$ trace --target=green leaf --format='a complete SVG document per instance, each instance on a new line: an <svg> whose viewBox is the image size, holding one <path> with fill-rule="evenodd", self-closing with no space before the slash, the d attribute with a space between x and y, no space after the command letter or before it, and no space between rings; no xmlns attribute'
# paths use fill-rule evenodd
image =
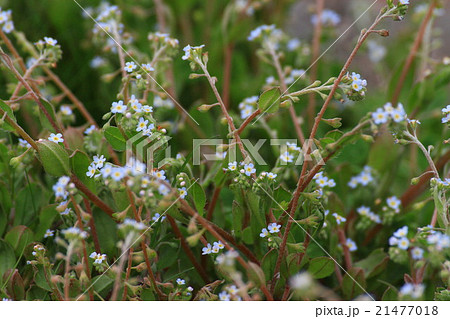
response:
<svg viewBox="0 0 450 319"><path fill-rule="evenodd" d="M353 298L363 293L366 288L366 284L365 279L364 270L360 268L354 268L350 269L347 274L343 277L342 284L342 290L346 299L348 300Z"/></svg>
<svg viewBox="0 0 450 319"><path fill-rule="evenodd" d="M48 140L43 140L37 142L38 153L42 164L46 172L51 175L59 177L65 175L67 176L70 175L70 169L69 156L63 146L62 146L57 143L52 142Z"/></svg>
<svg viewBox="0 0 450 319"><path fill-rule="evenodd" d="M71 166L74 173L92 192L96 193L96 184L94 178L91 178L86 175L88 168L91 163L91 161L87 154L77 149L70 157Z"/></svg>
<svg viewBox="0 0 450 319"><path fill-rule="evenodd" d="M266 278L271 279L274 274L276 262L278 257L278 251L274 249L272 249L264 256L261 262L261 267L264 273Z"/></svg>
<svg viewBox="0 0 450 319"><path fill-rule="evenodd" d="M125 151L126 149L126 141L125 139L118 128L113 126L109 126L108 128L104 130L104 135L106 139L114 150L119 151Z"/></svg>
<svg viewBox="0 0 450 319"><path fill-rule="evenodd" d="M34 279L34 281L38 287L51 292L52 290L52 289L46 279L45 269L44 269L42 265L38 265L36 266L38 270L39 271L35 272Z"/></svg>
<svg viewBox="0 0 450 319"><path fill-rule="evenodd" d="M48 101L40 97L40 101L54 123L57 123L55 112L55 110L52 104ZM39 115L42 126L47 129L51 131L54 131L55 129L47 117L42 110L39 109Z"/></svg>
<svg viewBox="0 0 450 319"><path fill-rule="evenodd" d="M6 289L8 293L9 296L14 300L20 301L25 299L25 291L24 282L17 269L12 270L12 269L6 272L3 276L3 281L8 283L7 284Z"/></svg>
<svg viewBox="0 0 450 319"><path fill-rule="evenodd" d="M394 289L392 287L388 287L383 294L381 300L384 301L398 301L398 292Z"/></svg>
<svg viewBox="0 0 450 319"><path fill-rule="evenodd" d="M263 269L262 271L261 267L256 264L252 262L248 262L248 266L247 273L250 280L254 282L257 286L261 286L261 285L266 283L265 275Z"/></svg>
<svg viewBox="0 0 450 319"><path fill-rule="evenodd" d="M4 101L0 100L0 107L8 116L10 118L15 122L16 122L16 119L13 111L12 110ZM13 132L14 130L14 128L9 124L5 121L1 126L2 129Z"/></svg>
<svg viewBox="0 0 450 319"><path fill-rule="evenodd" d="M37 218L37 213L45 199L43 195L43 188L36 184L30 184L18 192L15 201L15 211L14 226L23 225L27 226L31 224L34 219Z"/></svg>
<svg viewBox="0 0 450 319"><path fill-rule="evenodd" d="M386 267L389 260L388 254L383 251L383 247L375 250L366 258L355 263L355 266L363 269L366 274L367 274L366 279L368 279L381 273Z"/></svg>
<svg viewBox="0 0 450 319"><path fill-rule="evenodd" d="M98 292L96 293L100 293L102 292L106 289L112 287L114 280L106 275L100 275L93 278L92 279L94 291Z"/></svg>
<svg viewBox="0 0 450 319"><path fill-rule="evenodd" d="M117 228L116 224L111 217L110 218L107 214L100 210L94 209L93 211L93 215L95 226L97 233L102 252L112 256L115 254L116 247L116 243L118 242L117 232Z"/></svg>
<svg viewBox="0 0 450 319"><path fill-rule="evenodd" d="M274 87L263 92L260 96L258 102L258 108L263 112L269 113L273 113L277 112L280 106L280 103L281 91L279 87Z"/></svg>
<svg viewBox="0 0 450 319"><path fill-rule="evenodd" d="M243 223L244 212L243 210L237 201L233 201L232 206L232 207L233 229L236 237L240 237L241 235Z"/></svg>
<svg viewBox="0 0 450 319"><path fill-rule="evenodd" d="M198 183L194 183L191 188L195 205L196 208L198 212L202 217L204 212L204 207L206 203L206 198L205 193L203 189Z"/></svg>
<svg viewBox="0 0 450 319"><path fill-rule="evenodd" d="M27 245L33 241L34 235L30 229L23 225L19 225L14 227L6 234L5 239L11 246L14 249L16 257L18 257L23 253L24 249Z"/></svg>
<svg viewBox="0 0 450 319"><path fill-rule="evenodd" d="M0 239L0 277L2 278L4 273L9 269L11 269L14 267L16 260L15 256L14 251L10 244L2 239Z"/></svg>
<svg viewBox="0 0 450 319"><path fill-rule="evenodd" d="M334 262L331 258L325 257L316 257L318 258L311 259L310 262L309 266L308 271L313 277L313 278L318 279L324 278L330 276L334 271L335 265L334 267Z"/></svg>
<svg viewBox="0 0 450 319"><path fill-rule="evenodd" d="M38 241L42 240L47 229L50 229L52 224L53 224L54 219L58 216L58 213L56 209L56 204L52 204L43 208L42 209L39 215L39 223L35 230L35 240Z"/></svg>

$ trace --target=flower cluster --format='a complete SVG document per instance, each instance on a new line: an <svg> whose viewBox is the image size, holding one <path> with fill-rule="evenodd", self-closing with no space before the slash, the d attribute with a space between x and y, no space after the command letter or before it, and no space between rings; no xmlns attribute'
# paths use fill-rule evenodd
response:
<svg viewBox="0 0 450 319"><path fill-rule="evenodd" d="M203 247L202 250L202 255L215 254L219 253L220 251L221 250L225 248L224 244L220 241L216 242L214 242L212 246L210 243L207 243L207 246Z"/></svg>
<svg viewBox="0 0 450 319"><path fill-rule="evenodd" d="M2 28L3 32L7 34L12 32L14 29L14 25L12 19L12 14L11 10L1 10L1 7L0 9L0 26L2 26Z"/></svg>
<svg viewBox="0 0 450 319"><path fill-rule="evenodd" d="M248 41L257 41L261 43L264 49L273 50L277 50L280 46L281 42L285 36L283 32L275 27L275 25L262 25L251 31L250 35L247 37Z"/></svg>
<svg viewBox="0 0 450 319"><path fill-rule="evenodd" d="M371 182L374 180L372 173L373 169L369 166L366 165L361 172L361 173L351 178L348 184L348 186L354 189L355 188L359 185L366 186Z"/></svg>
<svg viewBox="0 0 450 319"><path fill-rule="evenodd" d="M147 228L143 223L130 218L126 218L122 223L118 225L118 229L124 232L125 233L132 232L136 232L138 233L143 230Z"/></svg>
<svg viewBox="0 0 450 319"><path fill-rule="evenodd" d="M389 245L392 246L396 246L401 249L406 251L409 247L410 243L408 237L407 239L408 231L408 226L403 226L393 233L393 234L394 235L389 238Z"/></svg>
<svg viewBox="0 0 450 319"><path fill-rule="evenodd" d="M186 60L194 62L199 60L202 54L202 50L205 45L196 46L192 46L188 45L183 48L184 54L182 57L183 60Z"/></svg>
<svg viewBox="0 0 450 319"><path fill-rule="evenodd" d="M53 186L53 190L56 198L61 198L66 199L69 194L67 190L70 179L68 176L63 176L59 178L57 183L54 185Z"/></svg>
<svg viewBox="0 0 450 319"><path fill-rule="evenodd" d="M83 231L77 227L71 227L61 231L61 233L65 236L67 240L72 241L81 240L87 238L88 235L87 232Z"/></svg>
<svg viewBox="0 0 450 319"><path fill-rule="evenodd" d="M229 285L231 286L226 286L218 295L220 301L241 301L242 299L238 294L237 296L238 291L237 287L234 285Z"/></svg>
<svg viewBox="0 0 450 319"><path fill-rule="evenodd" d="M379 125L382 124L387 123L389 119L392 119L394 122L399 123L405 120L406 116L403 106L400 102L395 109L390 102L388 102L382 107L384 108L379 108L373 113L372 114L372 118L375 124Z"/></svg>
<svg viewBox="0 0 450 319"><path fill-rule="evenodd" d="M268 238L269 241L271 241L273 235L271 234L275 234L279 232L281 227L282 226L276 223L272 223L268 225L267 228L262 228L260 235L261 238Z"/></svg>
<svg viewBox="0 0 450 319"><path fill-rule="evenodd" d="M367 90L367 81L364 79L362 79L360 74L353 72L352 71L352 75L348 74L342 79L342 83L344 91L348 98L349 99L353 101L358 101L363 99Z"/></svg>
<svg viewBox="0 0 450 319"><path fill-rule="evenodd" d="M402 286L399 292L401 297L405 296L409 296L415 299L421 298L424 292L425 288L426 287L422 284L418 284L406 283L406 284Z"/></svg>
<svg viewBox="0 0 450 319"><path fill-rule="evenodd" d="M283 152L280 156L281 163L283 164L292 163L294 162L294 158L298 158L301 153L302 153L302 149L294 143L287 142L286 144L287 150Z"/></svg>
<svg viewBox="0 0 450 319"><path fill-rule="evenodd" d="M359 206L361 207L357 208L357 213L362 216L367 218L376 223L380 223L382 222L380 216L371 211L371 210L369 207L365 206Z"/></svg>
<svg viewBox="0 0 450 319"><path fill-rule="evenodd" d="M244 99L240 104L239 102L239 107L242 119L245 119L251 115L256 109L257 108L258 96L254 96Z"/></svg>
<svg viewBox="0 0 450 319"><path fill-rule="evenodd" d="M450 237L449 235L440 232L434 231L427 238L427 243L434 246L433 247L433 248L438 251L442 251L444 249L450 248Z"/></svg>
<svg viewBox="0 0 450 319"><path fill-rule="evenodd" d="M313 179L318 187L320 188L329 187L335 187L336 185L334 179L328 178L329 177L325 176L323 170L322 172L316 173Z"/></svg>

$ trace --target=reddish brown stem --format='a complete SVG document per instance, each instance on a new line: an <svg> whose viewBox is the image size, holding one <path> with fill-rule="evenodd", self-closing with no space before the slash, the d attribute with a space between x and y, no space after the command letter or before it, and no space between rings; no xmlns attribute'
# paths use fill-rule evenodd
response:
<svg viewBox="0 0 450 319"><path fill-rule="evenodd" d="M344 255L345 262L346 264L346 268L349 269L352 267L352 261L350 251L346 243L346 238L345 233L343 228L339 227L338 228L338 235L339 241L342 247Z"/></svg>
<svg viewBox="0 0 450 319"><path fill-rule="evenodd" d="M207 220L212 220L213 213L217 203L217 201L219 197L221 189L221 187L215 187L211 201L208 206L208 209L206 217Z"/></svg>
<svg viewBox="0 0 450 319"><path fill-rule="evenodd" d="M93 193L83 184L79 178L72 174L71 179L72 181L78 189L82 192L98 207L111 217L113 217L114 211L105 203L98 197Z"/></svg>
<svg viewBox="0 0 450 319"><path fill-rule="evenodd" d="M86 210L90 216L89 222L89 226L91 231L92 239L93 239L94 247L96 250L96 252L100 253L101 251L101 249L97 233L95 223L94 217L91 209L90 202L85 198L83 198L84 203L86 208Z"/></svg>
<svg viewBox="0 0 450 319"><path fill-rule="evenodd" d="M128 280L131 273L132 263L132 258L133 250L132 246L129 250L128 262L127 267L125 280L124 282L126 283ZM124 288L122 298L123 301L125 301L127 296L128 290L128 286L125 284L124 283Z"/></svg>
<svg viewBox="0 0 450 319"><path fill-rule="evenodd" d="M166 215L167 219L169 222L175 235L177 236L183 249L188 257L191 261L194 267L197 271L204 281L206 283L210 282L207 274L205 270L199 263L195 257L186 240L176 224L175 220L169 215Z"/></svg>

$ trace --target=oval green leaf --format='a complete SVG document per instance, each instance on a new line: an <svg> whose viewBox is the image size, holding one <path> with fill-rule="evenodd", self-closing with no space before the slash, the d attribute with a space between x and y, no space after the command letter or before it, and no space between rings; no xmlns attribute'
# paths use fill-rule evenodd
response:
<svg viewBox="0 0 450 319"><path fill-rule="evenodd" d="M37 142L38 153L43 166L46 172L51 175L58 177L65 175L70 175L70 169L69 156L63 146L53 142L47 140L43 140Z"/></svg>

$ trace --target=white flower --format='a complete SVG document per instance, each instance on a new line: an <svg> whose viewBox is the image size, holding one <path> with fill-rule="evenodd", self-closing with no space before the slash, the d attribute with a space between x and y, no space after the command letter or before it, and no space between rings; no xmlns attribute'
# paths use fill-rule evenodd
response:
<svg viewBox="0 0 450 319"><path fill-rule="evenodd" d="M124 177L125 173L123 168L119 167L115 167L111 169L111 173L110 175L114 181L119 181Z"/></svg>
<svg viewBox="0 0 450 319"><path fill-rule="evenodd" d="M287 50L289 51L293 51L300 47L301 43L300 39L294 38L290 40L289 40L287 44Z"/></svg>
<svg viewBox="0 0 450 319"><path fill-rule="evenodd" d="M136 131L139 132L144 130L147 129L148 120L146 120L142 117L140 117L137 125Z"/></svg>
<svg viewBox="0 0 450 319"><path fill-rule="evenodd" d="M357 211L360 215L364 216L368 216L371 212L370 208L365 206L360 206L362 207L357 208Z"/></svg>
<svg viewBox="0 0 450 319"><path fill-rule="evenodd" d="M382 108L378 108L376 112L372 113L372 117L374 121L374 123L378 125L386 123L388 120L388 113L383 110Z"/></svg>
<svg viewBox="0 0 450 319"><path fill-rule="evenodd" d="M127 228L135 230L133 231L138 231L138 232L147 228L142 222L138 222L135 220L130 218L126 218L123 222L123 223L118 225L118 228L121 229L125 229Z"/></svg>
<svg viewBox="0 0 450 319"><path fill-rule="evenodd" d="M279 225L276 223L273 223L269 224L267 228L270 234L271 233L278 233L280 231L281 225Z"/></svg>
<svg viewBox="0 0 450 319"><path fill-rule="evenodd" d="M399 239L397 237L393 236L392 235L389 239L389 244L390 246L394 246L398 245Z"/></svg>
<svg viewBox="0 0 450 319"><path fill-rule="evenodd" d="M86 172L86 176L90 177L90 178L94 177L94 176L96 172L96 167L94 163L93 163L88 167L88 171Z"/></svg>
<svg viewBox="0 0 450 319"><path fill-rule="evenodd" d="M3 25L2 30L7 34L11 33L14 29L14 25L12 21L8 21Z"/></svg>
<svg viewBox="0 0 450 319"><path fill-rule="evenodd" d="M180 198L184 199L188 193L187 192L186 187L181 187L183 188L178 188L179 193L180 197Z"/></svg>
<svg viewBox="0 0 450 319"><path fill-rule="evenodd" d="M202 255L204 255L211 254L212 252L212 248L211 244L208 243L207 246L202 248Z"/></svg>
<svg viewBox="0 0 450 319"><path fill-rule="evenodd" d="M143 107L142 105L142 108L145 113L149 113L153 112L153 107L148 105L144 105Z"/></svg>
<svg viewBox="0 0 450 319"><path fill-rule="evenodd" d="M50 46L54 46L56 45L58 41L50 37L44 37L44 40L46 44Z"/></svg>
<svg viewBox="0 0 450 319"><path fill-rule="evenodd" d="M259 236L263 238L269 236L269 233L267 229L265 228L263 228L260 234L261 235Z"/></svg>
<svg viewBox="0 0 450 319"><path fill-rule="evenodd" d="M185 280L181 279L182 278L177 278L176 282L177 282L178 285L185 285Z"/></svg>
<svg viewBox="0 0 450 319"><path fill-rule="evenodd" d="M153 221L157 222L158 220L162 221L165 220L166 217L164 216L162 216L158 213L156 213L152 218Z"/></svg>
<svg viewBox="0 0 450 319"><path fill-rule="evenodd" d="M152 172L152 176L153 176L158 179L163 180L165 180L166 179L165 172L164 170L159 170Z"/></svg>
<svg viewBox="0 0 450 319"><path fill-rule="evenodd" d="M267 174L267 176L270 180L274 180L277 176L277 174L270 172Z"/></svg>
<svg viewBox="0 0 450 319"><path fill-rule="evenodd" d="M331 214L334 216L338 225L339 225L344 222L346 222L346 218L341 216L336 213Z"/></svg>
<svg viewBox="0 0 450 319"><path fill-rule="evenodd" d="M254 111L253 112L253 107L249 106L246 107L242 109L241 110L241 119L245 119L249 117Z"/></svg>
<svg viewBox="0 0 450 319"><path fill-rule="evenodd" d="M73 114L72 109L68 106L61 106L60 111L63 115L68 116Z"/></svg>
<svg viewBox="0 0 450 319"><path fill-rule="evenodd" d="M32 146L25 140L20 138L18 139L19 143L17 144L21 147L26 148L28 148Z"/></svg>
<svg viewBox="0 0 450 319"><path fill-rule="evenodd" d="M64 211L60 212L61 217L62 216L69 215L72 210L71 208L66 208Z"/></svg>
<svg viewBox="0 0 450 319"><path fill-rule="evenodd" d="M322 24L327 25L335 26L341 22L341 19L339 15L335 12L329 9L324 9L320 17L321 21ZM311 18L311 23L315 25L317 24L318 20L318 19L317 15L313 15Z"/></svg>
<svg viewBox="0 0 450 319"><path fill-rule="evenodd" d="M143 64L141 65L142 69L146 72L151 72L156 70L152 67L150 63L146 64Z"/></svg>
<svg viewBox="0 0 450 319"><path fill-rule="evenodd" d="M137 67L137 65L133 62L126 62L126 64L124 68L124 70L128 72L129 73L133 72Z"/></svg>
<svg viewBox="0 0 450 319"><path fill-rule="evenodd" d="M113 170L112 171L113 167L109 164L107 164L101 169L100 173L101 173L103 178L106 178L110 176Z"/></svg>
<svg viewBox="0 0 450 319"><path fill-rule="evenodd" d="M311 275L307 272L306 271L299 273L290 278L289 282L292 289L297 290L305 290L311 287L313 283L313 279Z"/></svg>
<svg viewBox="0 0 450 319"><path fill-rule="evenodd" d="M92 253L91 253L89 257L93 259L94 259L94 264L102 264L102 262L106 260L106 254L102 254L94 252Z"/></svg>
<svg viewBox="0 0 450 319"><path fill-rule="evenodd" d="M416 299L421 297L423 294L425 288L423 284L413 285L415 284L410 283L406 283L406 284L402 286L399 292L400 292L400 295L405 296L403 295L408 295Z"/></svg>
<svg viewBox="0 0 450 319"><path fill-rule="evenodd" d="M373 178L371 174L367 172L363 172L359 175L358 179L359 183L363 185L363 186L367 186L372 180L373 182Z"/></svg>
<svg viewBox="0 0 450 319"><path fill-rule="evenodd" d="M357 250L357 246L355 242L349 238L347 238L346 243L347 248L348 246L349 251L355 251Z"/></svg>
<svg viewBox="0 0 450 319"><path fill-rule="evenodd" d="M245 175L249 176L254 173L256 172L256 168L255 170L254 165L253 163L249 163L244 166Z"/></svg>
<svg viewBox="0 0 450 319"><path fill-rule="evenodd" d="M54 236L54 230L47 229L44 235L44 238L46 238Z"/></svg>
<svg viewBox="0 0 450 319"><path fill-rule="evenodd" d="M293 162L293 158L295 157L288 152L284 152L286 153L283 153L280 157L281 160L287 163L289 163Z"/></svg>
<svg viewBox="0 0 450 319"><path fill-rule="evenodd" d="M84 231L83 231L76 227L71 227L69 228L61 231L61 233L68 239L83 239L87 237L87 233Z"/></svg>
<svg viewBox="0 0 450 319"><path fill-rule="evenodd" d="M398 247L403 250L407 250L409 246L409 242L408 238L404 237L403 237L398 240Z"/></svg>
<svg viewBox="0 0 450 319"><path fill-rule="evenodd" d="M56 133L58 134L51 133L48 139L48 140L56 143L63 142L64 142L64 138L63 140L62 135L61 133Z"/></svg>
<svg viewBox="0 0 450 319"><path fill-rule="evenodd" d="M404 226L400 228L396 231L395 231L393 235L398 238L406 237L408 233L408 226Z"/></svg>
<svg viewBox="0 0 450 319"><path fill-rule="evenodd" d="M231 171L235 171L237 168L237 162L235 161L233 162L228 163L228 169Z"/></svg>
<svg viewBox="0 0 450 319"><path fill-rule="evenodd" d="M122 114L126 112L127 108L127 106L123 104L123 102L121 99L120 101L112 103L111 112L115 114L116 113L122 113Z"/></svg>
<svg viewBox="0 0 450 319"><path fill-rule="evenodd" d="M222 301L230 301L231 295L226 292L227 291L223 291L219 293L219 300Z"/></svg>
<svg viewBox="0 0 450 319"><path fill-rule="evenodd" d="M411 0L399 0L399 3L403 5L408 5L411 3L409 1Z"/></svg>
<svg viewBox="0 0 450 319"><path fill-rule="evenodd" d="M94 125L92 125L88 127L84 132L84 134L88 135L93 132L96 128L96 126Z"/></svg>
<svg viewBox="0 0 450 319"><path fill-rule="evenodd" d="M217 247L219 249L223 249L225 248L224 244L220 241L216 242L214 242L213 245L213 247Z"/></svg>
<svg viewBox="0 0 450 319"><path fill-rule="evenodd" d="M414 260L419 260L423 258L423 256L424 250L418 247L414 247L411 251L411 255Z"/></svg>
<svg viewBox="0 0 450 319"><path fill-rule="evenodd" d="M105 156L101 155L102 156L97 155L93 157L93 164L94 164L96 168L102 168L106 160Z"/></svg>
<svg viewBox="0 0 450 319"><path fill-rule="evenodd" d="M389 207L395 210L396 212L400 210L399 209L401 202L396 196L392 196L388 198L386 200Z"/></svg>
<svg viewBox="0 0 450 319"><path fill-rule="evenodd" d="M162 184L158 187L158 193L159 191L160 195L165 196L170 192L170 189L166 186Z"/></svg>

